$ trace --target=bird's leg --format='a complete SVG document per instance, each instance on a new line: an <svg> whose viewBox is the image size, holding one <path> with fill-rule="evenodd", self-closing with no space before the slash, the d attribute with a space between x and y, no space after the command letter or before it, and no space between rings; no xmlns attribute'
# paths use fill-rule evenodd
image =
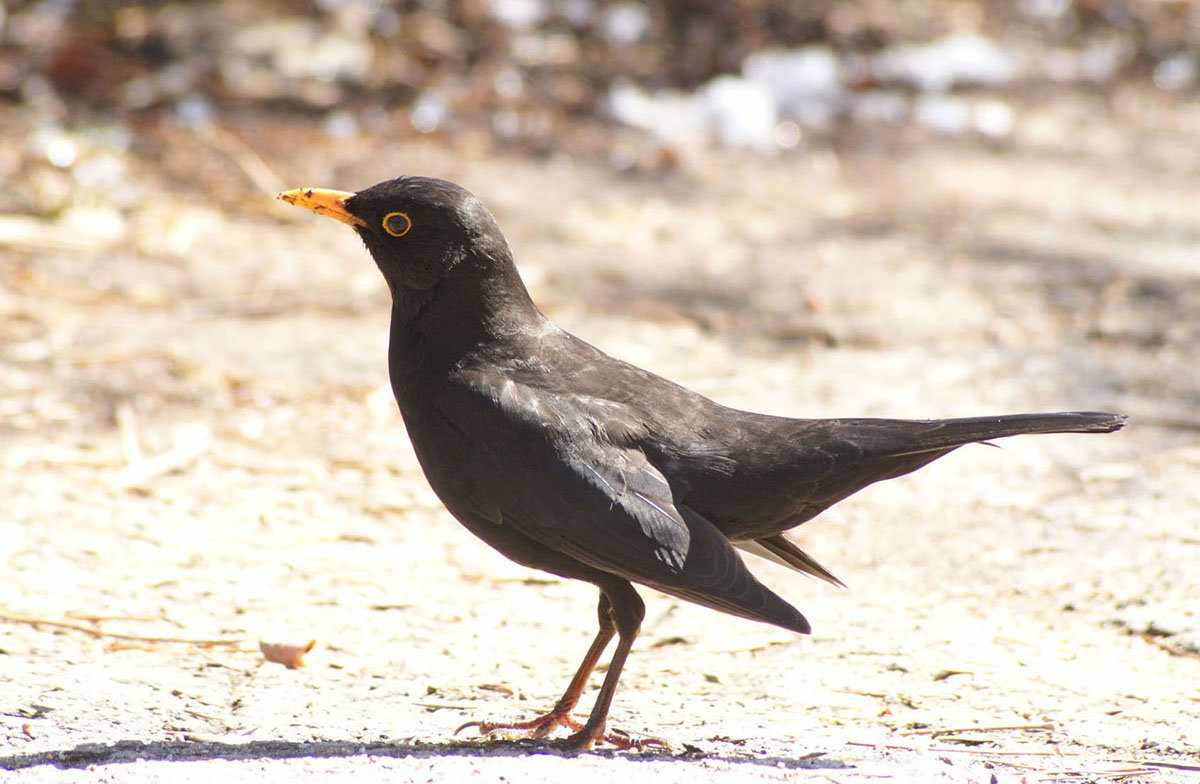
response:
<svg viewBox="0 0 1200 784"><path fill-rule="evenodd" d="M587 750L598 741L603 740L620 748L641 750L650 746L668 747L664 741L654 738L635 740L622 732L605 733L607 718L626 659L639 632L645 613L645 605L628 582L601 587L609 601L610 622L616 629L619 640L600 691L587 722L570 736L557 744L563 748L574 750ZM605 603L602 599L601 606L602 612Z"/></svg>
<svg viewBox="0 0 1200 784"><path fill-rule="evenodd" d="M525 732L525 737L543 738L559 726L566 726L573 730L579 730L582 726L570 717L570 713L577 704L590 676L607 646L617 632L617 626L613 621L609 599L602 592L598 608L599 630L582 662L563 695L548 713L525 722L509 723L497 723L477 721L468 722L457 729L455 734L474 726L482 734L486 735L499 730Z"/></svg>

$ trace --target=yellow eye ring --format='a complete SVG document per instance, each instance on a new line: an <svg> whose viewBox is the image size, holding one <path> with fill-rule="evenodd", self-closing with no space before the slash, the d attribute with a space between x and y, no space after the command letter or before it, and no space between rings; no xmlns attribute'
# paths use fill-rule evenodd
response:
<svg viewBox="0 0 1200 784"><path fill-rule="evenodd" d="M412 223L407 214L400 212L391 212L384 216L382 220L382 226L387 233L396 237L401 237L408 233L412 227Z"/></svg>

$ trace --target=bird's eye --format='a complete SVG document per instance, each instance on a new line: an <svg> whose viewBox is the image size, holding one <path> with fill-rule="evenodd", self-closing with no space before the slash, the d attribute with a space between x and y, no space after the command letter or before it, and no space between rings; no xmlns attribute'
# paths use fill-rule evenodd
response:
<svg viewBox="0 0 1200 784"><path fill-rule="evenodd" d="M397 212L393 212L387 214L382 221L382 226L386 232L395 237L401 237L408 233L412 226L412 222L405 213Z"/></svg>

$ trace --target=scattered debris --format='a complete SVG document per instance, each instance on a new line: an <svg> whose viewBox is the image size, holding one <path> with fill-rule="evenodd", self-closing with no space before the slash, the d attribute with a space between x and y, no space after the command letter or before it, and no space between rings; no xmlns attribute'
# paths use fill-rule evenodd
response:
<svg viewBox="0 0 1200 784"><path fill-rule="evenodd" d="M289 669L296 669L304 666L303 657L314 648L316 643L315 639L303 645L276 643L259 642L259 648L267 662L281 664Z"/></svg>

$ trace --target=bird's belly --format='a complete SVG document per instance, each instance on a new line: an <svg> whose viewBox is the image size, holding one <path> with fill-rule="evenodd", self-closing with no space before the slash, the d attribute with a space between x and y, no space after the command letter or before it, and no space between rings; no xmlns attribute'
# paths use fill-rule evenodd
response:
<svg viewBox="0 0 1200 784"><path fill-rule="evenodd" d="M528 472L537 470L534 461L511 443L501 443L464 425L466 419L449 424L437 417L424 418L402 410L413 447L429 484L448 511L469 531L494 549L518 564L568 578L597 582L604 579L603 573L527 535L513 521L513 516L523 514L522 493L528 492L531 484Z"/></svg>

